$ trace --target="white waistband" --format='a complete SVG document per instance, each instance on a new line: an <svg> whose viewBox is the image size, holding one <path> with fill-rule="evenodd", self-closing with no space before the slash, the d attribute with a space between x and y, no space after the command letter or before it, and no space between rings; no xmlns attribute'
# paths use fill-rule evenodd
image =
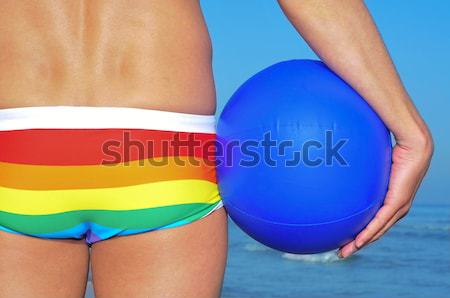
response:
<svg viewBox="0 0 450 298"><path fill-rule="evenodd" d="M115 128L138 129L146 129L184 132L215 133L215 117L212 115L201 115L173 112L137 108L119 107L99 107L77 106L40 106L38 107L24 107L0 109L0 131L9 130L38 129L36 128L51 129L88 129Z"/></svg>

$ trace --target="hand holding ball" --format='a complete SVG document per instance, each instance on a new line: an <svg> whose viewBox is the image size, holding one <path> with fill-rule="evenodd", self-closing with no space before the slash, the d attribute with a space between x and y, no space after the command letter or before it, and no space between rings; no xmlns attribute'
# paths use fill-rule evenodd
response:
<svg viewBox="0 0 450 298"><path fill-rule="evenodd" d="M292 253L316 253L335 249L349 242L368 224L382 204L388 185L391 161L391 148L390 133L372 108L347 84L321 62L308 60L295 60L276 64L258 73L242 85L231 98L221 115L218 123L217 136L223 154L218 154L217 169L220 190L226 209L235 223L253 238L273 248Z"/></svg>

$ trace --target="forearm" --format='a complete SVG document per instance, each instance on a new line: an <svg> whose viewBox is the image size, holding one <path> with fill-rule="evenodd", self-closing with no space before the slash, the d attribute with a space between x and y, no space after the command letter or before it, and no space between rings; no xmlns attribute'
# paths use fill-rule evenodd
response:
<svg viewBox="0 0 450 298"><path fill-rule="evenodd" d="M279 0L280 5L291 22L315 52L320 56L323 61L362 95L369 104L373 107L396 137L398 142L405 140L418 143L422 146L431 146L431 138L427 128L410 99L399 77L374 23L362 0Z"/></svg>

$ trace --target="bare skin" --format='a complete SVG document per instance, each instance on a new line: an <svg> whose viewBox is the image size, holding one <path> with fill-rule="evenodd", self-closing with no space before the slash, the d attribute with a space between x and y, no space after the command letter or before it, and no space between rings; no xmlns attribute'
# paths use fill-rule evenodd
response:
<svg viewBox="0 0 450 298"><path fill-rule="evenodd" d="M194 0L149 1L141 0L131 2L123 0L113 1L101 0L95 1L81 0L61 1L57 0L27 1L4 0L0 4L0 107L52 105L127 106L212 115L215 111L215 92L211 68L211 44L198 1Z"/></svg>
<svg viewBox="0 0 450 298"><path fill-rule="evenodd" d="M12 234L0 231L0 297L17 298L21 297L40 298L58 298L62 297L73 298L79 298L84 296L88 274L89 251L84 241L78 240L47 240L19 235Z"/></svg>
<svg viewBox="0 0 450 298"><path fill-rule="evenodd" d="M176 0L132 1L89 1L76 0L66 1L20 1L6 0L0 2L0 108L47 105L125 106L212 115L215 110L215 93L211 67L211 44L197 0ZM396 137L390 186L384 206L370 224L355 240L342 248L339 255L346 257L380 237L409 210L415 193L427 169L433 150L432 140L428 129L413 105L398 76L366 7L360 0L279 0L284 11L298 31L325 62L355 88L379 114ZM220 290L226 256L226 216L222 209L195 223L169 230L107 240L94 245L92 251L94 286L98 297L217 297ZM43 240L0 232L0 297L83 297L88 258L85 245L73 240Z"/></svg>

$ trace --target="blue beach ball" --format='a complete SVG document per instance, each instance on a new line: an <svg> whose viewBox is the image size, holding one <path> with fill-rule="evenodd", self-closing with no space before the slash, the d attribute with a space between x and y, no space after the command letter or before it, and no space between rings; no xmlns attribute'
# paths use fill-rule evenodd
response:
<svg viewBox="0 0 450 298"><path fill-rule="evenodd" d="M333 250L351 241L368 224L382 204L387 191L391 162L391 144L390 133L376 113L357 92L321 62L310 60L294 60L276 64L254 75L237 90L226 105L218 121L217 134L217 172L220 192L227 211L235 223L251 237L268 246L285 252L310 254Z"/></svg>

